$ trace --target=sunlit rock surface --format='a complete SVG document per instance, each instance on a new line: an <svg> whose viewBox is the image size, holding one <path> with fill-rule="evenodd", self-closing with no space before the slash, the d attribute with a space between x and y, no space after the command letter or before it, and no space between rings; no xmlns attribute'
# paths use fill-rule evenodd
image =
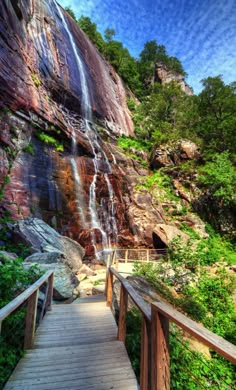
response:
<svg viewBox="0 0 236 390"><path fill-rule="evenodd" d="M14 110L29 113L36 113L41 117L61 126L70 127L63 111L68 110L80 114L81 98L81 85L76 62L71 49L71 45L67 32L63 26L60 16L53 0L24 0L14 1L2 0L0 4L0 92L2 103L6 104ZM118 134L133 134L133 124L126 103L126 95L123 83L111 66L107 64L70 16L65 12L65 18L82 57L86 71L86 76L89 87L92 109L95 117Z"/></svg>

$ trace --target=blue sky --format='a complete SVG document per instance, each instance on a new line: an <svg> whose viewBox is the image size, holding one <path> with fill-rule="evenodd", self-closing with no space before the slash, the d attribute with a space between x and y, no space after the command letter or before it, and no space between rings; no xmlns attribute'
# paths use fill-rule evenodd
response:
<svg viewBox="0 0 236 390"><path fill-rule="evenodd" d="M146 41L156 39L159 44L164 44L169 54L179 58L189 76L187 81L194 89L194 93L199 93L201 89L200 80L207 77L222 74L225 82L229 83L236 80L236 0L231 0L57 0L63 6L71 6L77 17L82 15L89 16L97 25L98 29L101 33L107 28L114 28L116 32L116 39L121 41L129 50L133 56L137 57Z"/></svg>

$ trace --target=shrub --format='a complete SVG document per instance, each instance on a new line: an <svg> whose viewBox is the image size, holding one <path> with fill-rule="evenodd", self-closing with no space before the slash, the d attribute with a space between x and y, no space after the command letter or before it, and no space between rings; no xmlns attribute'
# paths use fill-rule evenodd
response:
<svg viewBox="0 0 236 390"><path fill-rule="evenodd" d="M63 152L64 150L64 146L60 143L53 137L43 132L40 132L36 134L39 139L43 142L47 144L49 144L53 145L58 152Z"/></svg>
<svg viewBox="0 0 236 390"><path fill-rule="evenodd" d="M2 326L0 349L0 389L2 387L10 375L16 364L23 354L23 341L24 331L25 309L24 307L17 310L3 321ZM42 274L36 266L34 266L27 270L22 266L22 259L18 258L13 261L5 257L1 257L0 274L0 308L3 307L37 280Z"/></svg>
<svg viewBox="0 0 236 390"><path fill-rule="evenodd" d="M31 77L33 82L37 89L38 88L41 86L41 82L37 74L36 73L32 73Z"/></svg>

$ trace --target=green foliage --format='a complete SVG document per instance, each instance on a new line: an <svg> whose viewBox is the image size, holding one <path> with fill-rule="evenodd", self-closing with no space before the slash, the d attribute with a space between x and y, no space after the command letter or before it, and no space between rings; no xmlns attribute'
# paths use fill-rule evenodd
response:
<svg viewBox="0 0 236 390"><path fill-rule="evenodd" d="M41 82L37 74L36 73L32 73L31 75L32 81L33 81L35 86L37 87L35 88L39 88L41 86Z"/></svg>
<svg viewBox="0 0 236 390"><path fill-rule="evenodd" d="M0 349L0 387L2 388L20 358L23 354L23 340L24 332L25 310L26 309L22 308L13 313L3 321L2 325ZM5 257L1 257L0 276L0 309L21 293L38 279L42 274L35 265L27 270L22 265L22 259L18 258L13 261Z"/></svg>
<svg viewBox="0 0 236 390"><path fill-rule="evenodd" d="M90 18L82 15L77 21L77 22L79 26L86 34L94 44L101 53L103 54L105 49L105 42L100 32L97 31L97 27L96 23L93 23Z"/></svg>
<svg viewBox="0 0 236 390"><path fill-rule="evenodd" d="M229 276L229 275L224 268L218 270L218 274L209 276L204 271L196 286L185 286L184 296L191 296L191 299L200 303L205 308L206 314L201 320L203 322L204 326L221 336L228 339L232 342L236 341L235 337L233 338L233 331L236 327L236 314L232 297L235 286L235 278Z"/></svg>
<svg viewBox="0 0 236 390"><path fill-rule="evenodd" d="M136 105L136 103L134 99L130 98L128 99L127 100L127 105L129 109L131 112L134 111L135 111Z"/></svg>
<svg viewBox="0 0 236 390"><path fill-rule="evenodd" d="M124 136L122 136L118 138L117 142L119 147L120 147L125 150L129 151L132 149L138 150L141 151L149 151L151 147L151 143L144 140L143 141L141 140L130 137Z"/></svg>
<svg viewBox="0 0 236 390"><path fill-rule="evenodd" d="M208 274L202 267L198 281L194 283L188 283L183 286L179 297L173 296L172 291L167 282L168 279L163 271L168 263L164 262L159 264L147 263L136 263L134 269L135 273L142 276L152 284L161 296L196 321L201 321L205 327L223 337L236 345L235 331L236 325L236 313L233 301L233 292L235 288L235 278L231 277L227 271L223 268L217 270L216 274ZM232 365L213 352L211 361L200 353L192 350L182 333L174 326L172 326L170 339L171 373L171 385L175 389L198 389L199 383L205 388L210 387L214 389L222 388L227 390L226 384L230 386L233 382L234 378L234 370ZM199 261L198 257L192 255L190 246L184 249L178 244L174 246L180 253L170 251L170 258L171 268L175 269L181 265L183 270L185 266L192 268L192 264Z"/></svg>
<svg viewBox="0 0 236 390"><path fill-rule="evenodd" d="M141 104L137 106L133 117L135 124L135 132L138 137L147 139L158 145L178 140L180 138L184 138L196 140L196 136L191 130L192 127L196 122L198 118L196 112L196 104L195 97L191 96L187 96L175 82L162 85L158 84L155 85L149 95L143 98Z"/></svg>
<svg viewBox="0 0 236 390"><path fill-rule="evenodd" d="M115 30L113 29L111 29L107 28L104 33L105 40L108 42L111 42L113 38L116 34Z"/></svg>
<svg viewBox="0 0 236 390"><path fill-rule="evenodd" d="M145 43L144 48L140 54L139 69L141 76L142 81L147 85L149 84L152 78L155 78L155 67L156 63L160 62L167 66L168 69L186 76L186 74L180 62L176 57L172 57L167 54L165 46L157 44L156 40L152 40Z"/></svg>
<svg viewBox="0 0 236 390"><path fill-rule="evenodd" d="M74 12L71 7L70 5L69 7L65 7L65 11L76 21L77 21L76 16Z"/></svg>
<svg viewBox="0 0 236 390"><path fill-rule="evenodd" d="M59 151L63 152L64 150L64 146L60 143L53 137L43 132L39 132L36 134L39 139L43 142L47 144L50 144L54 146L56 150L56 151L61 152Z"/></svg>
<svg viewBox="0 0 236 390"><path fill-rule="evenodd" d="M28 287L38 278L41 274L36 266L34 266L27 270L22 266L22 258L18 258L13 261L8 259L4 257L1 257L1 262L3 263L0 267L0 309L4 306Z"/></svg>
<svg viewBox="0 0 236 390"><path fill-rule="evenodd" d="M133 308L127 313L126 322L126 348L129 356L131 360L132 366L133 368L137 378L141 377L140 376L140 359L141 337L141 323L142 317L140 311L135 308Z"/></svg>
<svg viewBox="0 0 236 390"><path fill-rule="evenodd" d="M170 363L171 389L180 390L197 390L210 388L216 390L222 389L227 390L233 385L234 377L234 372L233 365L221 358L213 356L211 360L201 353L193 350L187 340L183 338L181 331L176 326L172 325L170 335Z"/></svg>
<svg viewBox="0 0 236 390"><path fill-rule="evenodd" d="M23 150L23 151L32 155L33 156L35 155L35 151L34 146L32 143L29 143Z"/></svg>
<svg viewBox="0 0 236 390"><path fill-rule="evenodd" d="M236 139L235 129L236 123L236 87L235 83L226 86L220 75L216 77L208 77L202 81L204 88L198 97L198 110L200 118L197 130L198 135L203 139L204 143L205 151L222 152L227 150L232 153L235 153Z"/></svg>
<svg viewBox="0 0 236 390"><path fill-rule="evenodd" d="M225 204L230 203L235 203L236 201L235 195L236 191L236 171L230 160L229 153L226 151L222 153L214 155L213 159L200 169L200 174L198 179L201 184L220 202Z"/></svg>
<svg viewBox="0 0 236 390"><path fill-rule="evenodd" d="M179 202L179 200L177 196L176 196L174 192L172 183L173 179L161 171L163 170L159 170L152 173L151 174L141 178L139 184L136 185L137 189L146 189L157 199L163 201L167 199Z"/></svg>

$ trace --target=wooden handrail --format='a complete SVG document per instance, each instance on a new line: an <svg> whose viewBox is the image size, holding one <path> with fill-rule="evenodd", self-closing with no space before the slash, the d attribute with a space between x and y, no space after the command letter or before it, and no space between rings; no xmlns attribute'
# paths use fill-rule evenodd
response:
<svg viewBox="0 0 236 390"><path fill-rule="evenodd" d="M121 341L125 342L126 334L126 316L128 304L128 295L134 303L142 313L142 324L141 347L140 379L140 390L146 390L149 388L149 384L151 380L150 362L151 358L151 310L150 305L143 300L143 299L135 290L126 279L119 274L113 267L109 267L107 277L107 286L106 290L107 296L107 305L110 306L112 305L112 292L113 276L119 280L121 284L120 311L118 326L118 330L117 339Z"/></svg>
<svg viewBox="0 0 236 390"><path fill-rule="evenodd" d="M146 319L146 320L150 322L151 320L151 309L150 305L146 302L144 300L135 290L127 280L123 277L112 267L111 266L110 271L122 284L122 285L135 304L139 309Z"/></svg>
<svg viewBox="0 0 236 390"><path fill-rule="evenodd" d="M126 318L128 295L141 312L142 316L141 347L140 374L140 390L170 390L170 367L169 344L169 321L173 322L192 335L198 340L212 349L232 363L236 365L236 347L232 344L181 313L168 303L160 302L155 302L150 305L144 301L127 280L123 277L113 268L109 267L107 275L107 305L112 306L112 292L113 276L117 278L121 283L120 312L118 327L118 339L125 342L126 330Z"/></svg>
<svg viewBox="0 0 236 390"><path fill-rule="evenodd" d="M26 319L25 324L24 347L25 349L32 348L35 329L37 307L38 293L39 288L46 282L48 282L48 284L45 299L43 303L43 310L51 310L51 305L53 289L53 271L47 271L46 273L27 289L14 299L1 309L0 310L0 325L3 320L11 314L24 303L27 302ZM42 319L42 316L39 317Z"/></svg>
<svg viewBox="0 0 236 390"><path fill-rule="evenodd" d="M0 321L2 321L20 306L37 290L46 282L53 273L53 271L48 271L32 285L23 292L18 296L1 309L0 310Z"/></svg>
<svg viewBox="0 0 236 390"><path fill-rule="evenodd" d="M160 302L152 303L152 310L156 310L164 316L169 319L183 329L189 333L201 342L234 364L236 364L236 346L235 346L223 338L210 331L203 326L187 317L187 316L181 313L168 303Z"/></svg>

